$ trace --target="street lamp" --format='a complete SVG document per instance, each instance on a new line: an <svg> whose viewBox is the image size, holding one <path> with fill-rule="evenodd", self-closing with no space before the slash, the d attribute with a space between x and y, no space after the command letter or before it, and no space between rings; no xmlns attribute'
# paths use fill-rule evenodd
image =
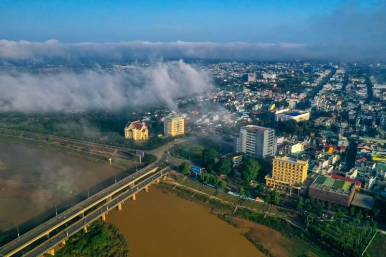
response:
<svg viewBox="0 0 386 257"><path fill-rule="evenodd" d="M18 225L17 228L17 235L19 238L20 235Z"/></svg>
<svg viewBox="0 0 386 257"><path fill-rule="evenodd" d="M66 230L67 238L69 236L68 233L67 224L65 223L66 228L67 232Z"/></svg>
<svg viewBox="0 0 386 257"><path fill-rule="evenodd" d="M57 206L55 204L56 216L58 215L57 209Z"/></svg>
<svg viewBox="0 0 386 257"><path fill-rule="evenodd" d="M115 184L117 182L116 175L115 176Z"/></svg>
<svg viewBox="0 0 386 257"><path fill-rule="evenodd" d="M89 197L89 188L87 189L88 193L88 199Z"/></svg>

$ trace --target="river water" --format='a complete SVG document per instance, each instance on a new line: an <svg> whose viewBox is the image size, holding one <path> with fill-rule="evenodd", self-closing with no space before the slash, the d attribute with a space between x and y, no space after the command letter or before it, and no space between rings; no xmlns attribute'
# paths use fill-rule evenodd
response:
<svg viewBox="0 0 386 257"><path fill-rule="evenodd" d="M107 164L102 164L98 162L94 162L67 154L36 147L11 143L0 142L0 232L19 226L20 232L23 233L27 230L55 214L55 206L57 206L58 212L75 204L87 197L88 193L91 195L114 182L114 176L120 172Z"/></svg>
<svg viewBox="0 0 386 257"><path fill-rule="evenodd" d="M257 249L246 239L241 234L241 230L236 228L221 220L216 215L210 214L210 208L198 204L181 198L175 195L162 190L153 185L148 193L144 192L138 193L136 201L129 200L124 203L122 211L113 210L106 216L107 221L117 225L128 241L128 245L130 252L130 257L150 257L154 256L161 257L199 257L203 256L220 257L237 257L264 256L264 254Z"/></svg>

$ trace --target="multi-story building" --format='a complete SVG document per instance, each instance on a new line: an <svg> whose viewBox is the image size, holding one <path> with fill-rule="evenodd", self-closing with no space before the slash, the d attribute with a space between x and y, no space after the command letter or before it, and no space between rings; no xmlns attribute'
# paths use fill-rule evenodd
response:
<svg viewBox="0 0 386 257"><path fill-rule="evenodd" d="M166 116L164 120L164 135L167 136L175 136L184 134L184 120L182 117L174 116Z"/></svg>
<svg viewBox="0 0 386 257"><path fill-rule="evenodd" d="M297 122L302 121L309 120L310 116L310 112L297 110L282 109L284 110L277 111L275 114L275 121L283 121L294 120Z"/></svg>
<svg viewBox="0 0 386 257"><path fill-rule="evenodd" d="M147 140L148 138L148 129L146 125L138 120L136 121L127 123L124 130L125 132L125 138L137 140Z"/></svg>
<svg viewBox="0 0 386 257"><path fill-rule="evenodd" d="M348 207L353 199L355 192L355 184L351 182L347 181L334 179L329 177L319 176L309 187L309 196L312 196L319 200L326 201Z"/></svg>
<svg viewBox="0 0 386 257"><path fill-rule="evenodd" d="M284 156L276 156L273 160L273 164L272 173L267 175L265 178L266 180L266 185L275 189L283 190L290 189L294 188L300 190L302 185L307 177L307 172L309 164L307 160L298 159L290 157Z"/></svg>
<svg viewBox="0 0 386 257"><path fill-rule="evenodd" d="M247 154L247 156L253 157L262 158L266 156L274 156L276 152L277 142L275 135L275 129L268 128L252 125L248 125L241 128L240 131L239 137L236 137L235 142L235 152L242 152Z"/></svg>

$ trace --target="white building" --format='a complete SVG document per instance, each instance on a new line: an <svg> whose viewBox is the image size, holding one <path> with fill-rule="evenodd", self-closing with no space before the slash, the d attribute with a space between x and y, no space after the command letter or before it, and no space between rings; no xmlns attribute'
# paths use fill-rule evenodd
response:
<svg viewBox="0 0 386 257"><path fill-rule="evenodd" d="M262 75L264 79L276 79L276 74L270 73L263 73Z"/></svg>
<svg viewBox="0 0 386 257"><path fill-rule="evenodd" d="M277 146L277 140L275 134L275 129L268 128L252 125L248 125L241 128L239 136L235 138L235 152L242 152L247 154L248 156L253 157L262 158L266 156L274 156L276 152Z"/></svg>
<svg viewBox="0 0 386 257"><path fill-rule="evenodd" d="M297 122L302 121L309 120L310 116L310 112L297 110L291 110L287 108L276 112L275 115L275 121L283 121L294 120Z"/></svg>

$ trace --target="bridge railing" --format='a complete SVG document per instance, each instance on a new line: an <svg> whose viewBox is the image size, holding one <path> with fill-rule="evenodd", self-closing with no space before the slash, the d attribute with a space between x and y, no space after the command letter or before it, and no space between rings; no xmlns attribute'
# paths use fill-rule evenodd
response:
<svg viewBox="0 0 386 257"><path fill-rule="evenodd" d="M38 236L33 236L32 233L38 233L40 229L48 233L57 228L61 226L69 220L80 214L79 213L71 214L75 210L80 207L84 211L88 210L82 206L90 202L96 201L92 198L88 198L83 201L75 205L69 209L65 211L60 214L61 216L65 216L69 215L68 218L57 224L47 230L45 225L56 221L54 220L59 217L56 216L36 227L32 229L16 239L8 243L0 248L0 251L2 251L21 241L26 240L24 248L31 243L31 239L35 241L42 237L45 233L40 232ZM121 182L131 177L134 178L142 173L146 173L144 170L149 169L148 172L152 170L153 167L149 168L149 167L145 167L130 175L129 175L104 189L93 196L102 195L115 187L119 186L119 182ZM96 204L102 201L106 200L107 196L99 199ZM129 182L125 185L127 186L131 183ZM32 236L32 239L27 237ZM82 211L79 212L82 213ZM89 207L90 208L93 206Z"/></svg>
<svg viewBox="0 0 386 257"><path fill-rule="evenodd" d="M55 239L55 237L59 237L65 233L68 238L73 235L83 228L81 225L80 228L73 231L69 233L65 232L68 231L75 227L79 226L78 222L82 223L86 219L88 219L87 223L90 223L100 218L101 215L106 212L100 212L103 207L108 206L112 209L118 205L121 201L128 199L142 190L147 186L152 183L156 180L164 176L170 172L170 168L165 168L152 176L146 179L128 192L124 192L116 198L122 197L122 195L128 194L123 200L117 199L112 200L120 200L110 206L112 202L106 202L106 204L102 206L95 210L86 217L83 218L76 223L73 224L53 237L51 240ZM36 255L37 253L33 253L39 246L38 246L23 255L24 256L28 256L34 254ZM56 243L49 247L52 248L56 246L62 242L59 240L54 240ZM90 219L87 217L95 215L97 213L97 217ZM44 250L38 253L39 254L43 254L47 251ZM41 244L42 245L45 243Z"/></svg>

